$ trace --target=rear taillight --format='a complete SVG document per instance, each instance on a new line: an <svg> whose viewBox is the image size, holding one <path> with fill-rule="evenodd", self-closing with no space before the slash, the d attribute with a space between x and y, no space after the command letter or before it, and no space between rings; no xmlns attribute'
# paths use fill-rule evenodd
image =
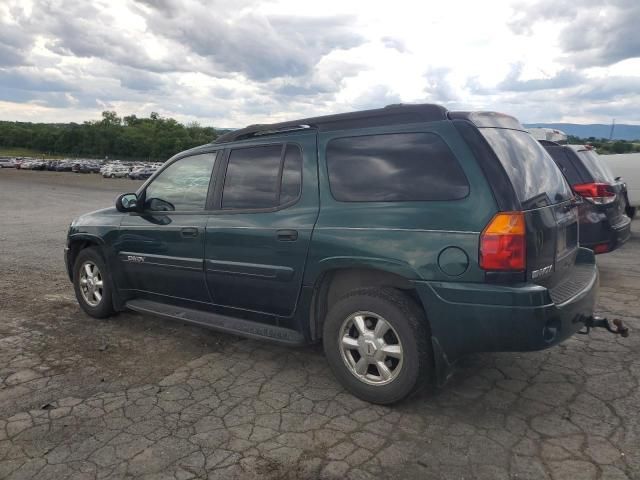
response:
<svg viewBox="0 0 640 480"><path fill-rule="evenodd" d="M599 254L606 253L609 251L609 247L608 243L604 243L602 244L598 244L593 247L594 253Z"/></svg>
<svg viewBox="0 0 640 480"><path fill-rule="evenodd" d="M479 254L480 258L480 267L485 270L496 271L522 271L526 269L526 228L523 212L502 212L496 214L481 234Z"/></svg>
<svg viewBox="0 0 640 480"><path fill-rule="evenodd" d="M579 195L588 201L595 204L607 204L611 203L615 200L616 196L611 185L604 183L586 183L584 184L578 184L573 186L573 190Z"/></svg>

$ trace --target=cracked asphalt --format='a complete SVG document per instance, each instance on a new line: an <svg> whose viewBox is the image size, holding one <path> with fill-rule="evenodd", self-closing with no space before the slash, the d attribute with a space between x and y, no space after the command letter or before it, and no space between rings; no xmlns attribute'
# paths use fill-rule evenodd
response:
<svg viewBox="0 0 640 480"><path fill-rule="evenodd" d="M597 257L602 277L598 314L622 318L634 330L626 340L600 331L574 338L551 350L532 353L477 354L458 362L454 377L443 389L421 393L394 407L371 406L347 394L332 377L319 347L285 348L127 312L104 322L87 317L77 305L63 267L62 250L69 220L80 213L111 204L117 192L136 190L138 183L127 180L104 180L96 175L0 170L0 375L0 479L209 478L304 478L536 479L640 479L640 221L633 222L634 237L619 251Z"/></svg>

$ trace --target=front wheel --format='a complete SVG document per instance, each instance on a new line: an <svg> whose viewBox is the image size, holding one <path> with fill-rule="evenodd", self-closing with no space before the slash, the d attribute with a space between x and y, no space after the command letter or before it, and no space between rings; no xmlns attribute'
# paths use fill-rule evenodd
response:
<svg viewBox="0 0 640 480"><path fill-rule="evenodd" d="M325 321L323 332L324 351L331 369L340 382L349 392L366 401L379 404L390 404L401 400L428 382L433 368L427 321L422 311L410 297L398 290L390 288L363 288L351 292L338 301L330 310Z"/></svg>
<svg viewBox="0 0 640 480"><path fill-rule="evenodd" d="M97 318L104 318L112 315L116 312L113 307L112 296L112 284L104 261L99 251L96 247L90 247L80 251L75 261L73 281L76 297L82 309L91 316Z"/></svg>

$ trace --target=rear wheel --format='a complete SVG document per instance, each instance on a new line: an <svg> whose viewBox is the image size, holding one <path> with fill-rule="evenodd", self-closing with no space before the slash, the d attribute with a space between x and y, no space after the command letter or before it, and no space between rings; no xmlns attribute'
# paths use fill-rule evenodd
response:
<svg viewBox="0 0 640 480"><path fill-rule="evenodd" d="M632 219L634 218L637 212L637 208L635 207L633 207L627 206L626 211L627 216Z"/></svg>
<svg viewBox="0 0 640 480"><path fill-rule="evenodd" d="M427 322L421 310L410 297L393 288L364 288L349 293L336 303L329 312L325 321L323 333L324 348L330 367L342 385L354 395L366 401L381 404L390 404L403 399L428 381L432 370L432 359Z"/></svg>
<svg viewBox="0 0 640 480"><path fill-rule="evenodd" d="M95 246L81 250L77 257L74 266L74 288L77 300L84 311L91 316L97 318L104 318L113 315L115 312L112 301L112 284L104 261L99 251Z"/></svg>

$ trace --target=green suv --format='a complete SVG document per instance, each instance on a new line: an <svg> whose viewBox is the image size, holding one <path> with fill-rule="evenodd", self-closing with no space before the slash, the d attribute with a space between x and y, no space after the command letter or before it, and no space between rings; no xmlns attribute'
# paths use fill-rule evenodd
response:
<svg viewBox="0 0 640 480"><path fill-rule="evenodd" d="M375 403L394 403L430 380L442 385L456 360L469 352L538 350L556 345L592 322L599 276L592 252L579 247L576 198L552 159L512 116L488 112L450 112L438 105L393 105L384 108L267 125L255 125L222 135L213 143L176 154L135 193L119 195L115 206L79 217L69 227L65 260L80 305L90 316L103 318L125 309L154 314L249 337L299 345L322 341L329 365L341 383L356 396Z"/></svg>

